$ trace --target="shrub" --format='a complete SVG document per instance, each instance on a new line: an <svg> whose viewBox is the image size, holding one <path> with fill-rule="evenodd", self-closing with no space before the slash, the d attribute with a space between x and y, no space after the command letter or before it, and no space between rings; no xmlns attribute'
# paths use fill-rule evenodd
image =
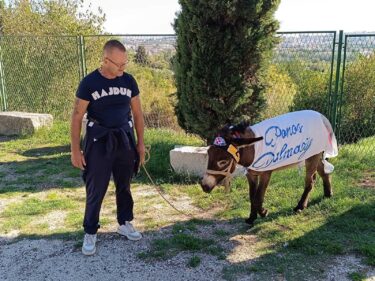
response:
<svg viewBox="0 0 375 281"><path fill-rule="evenodd" d="M342 110L340 132L340 138L341 142L354 142L361 138L375 135L375 57L375 53L370 54L372 55L366 56L361 55L347 66L344 79L344 91L342 99Z"/></svg>

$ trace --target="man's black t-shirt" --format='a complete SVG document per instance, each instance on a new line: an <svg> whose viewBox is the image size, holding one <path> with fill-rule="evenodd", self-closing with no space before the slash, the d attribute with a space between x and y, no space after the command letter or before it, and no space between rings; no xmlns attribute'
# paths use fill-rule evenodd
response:
<svg viewBox="0 0 375 281"><path fill-rule="evenodd" d="M99 71L95 70L86 76L81 82L76 93L76 97L90 102L89 103L87 111L88 113L88 117L95 120L104 127L113 128L121 126L129 121L130 111L130 102L131 98L139 95L139 90L135 79L130 74L126 73L119 77L112 79L108 79L101 75Z"/></svg>

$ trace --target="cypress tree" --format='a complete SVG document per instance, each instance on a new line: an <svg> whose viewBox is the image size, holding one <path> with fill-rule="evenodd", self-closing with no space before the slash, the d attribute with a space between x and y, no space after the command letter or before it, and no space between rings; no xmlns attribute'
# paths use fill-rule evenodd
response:
<svg viewBox="0 0 375 281"><path fill-rule="evenodd" d="M136 51L135 58L135 62L138 64L145 66L149 64L149 62L148 55L144 46L140 45L137 49Z"/></svg>
<svg viewBox="0 0 375 281"><path fill-rule="evenodd" d="M177 90L177 101L175 109L179 124L186 132L197 134L210 142L219 128L229 121L234 122L245 121L256 122L265 104L263 94L265 87L262 77L264 66L271 51L277 41L275 34L279 24L274 18L274 13L279 4L280 0L230 0L226 1L208 0L179 0L182 9L177 15L174 24L174 28L177 35L177 52L174 60L175 79Z"/></svg>

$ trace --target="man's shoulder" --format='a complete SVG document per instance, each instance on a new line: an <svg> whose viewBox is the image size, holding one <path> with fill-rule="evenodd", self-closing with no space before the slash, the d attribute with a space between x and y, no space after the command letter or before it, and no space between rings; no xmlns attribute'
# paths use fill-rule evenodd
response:
<svg viewBox="0 0 375 281"><path fill-rule="evenodd" d="M129 81L135 81L135 78L130 74L126 72L125 71L122 77L124 80Z"/></svg>
<svg viewBox="0 0 375 281"><path fill-rule="evenodd" d="M98 79L98 71L97 69L88 74L83 78L81 82L84 83L92 83L92 81L94 81Z"/></svg>
<svg viewBox="0 0 375 281"><path fill-rule="evenodd" d="M93 86L94 88L97 83L97 78L98 80L97 73L95 73L99 71L95 70L87 75L81 80L78 88L76 94L77 97L85 100L89 100L90 98L91 93L93 90Z"/></svg>

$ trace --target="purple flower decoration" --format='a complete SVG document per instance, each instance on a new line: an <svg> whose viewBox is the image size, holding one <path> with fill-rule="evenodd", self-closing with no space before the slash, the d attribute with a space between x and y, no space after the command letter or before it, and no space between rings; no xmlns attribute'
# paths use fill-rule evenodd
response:
<svg viewBox="0 0 375 281"><path fill-rule="evenodd" d="M220 137L216 137L214 141L214 145L219 146L226 146L227 144L225 140L223 139L225 138Z"/></svg>

